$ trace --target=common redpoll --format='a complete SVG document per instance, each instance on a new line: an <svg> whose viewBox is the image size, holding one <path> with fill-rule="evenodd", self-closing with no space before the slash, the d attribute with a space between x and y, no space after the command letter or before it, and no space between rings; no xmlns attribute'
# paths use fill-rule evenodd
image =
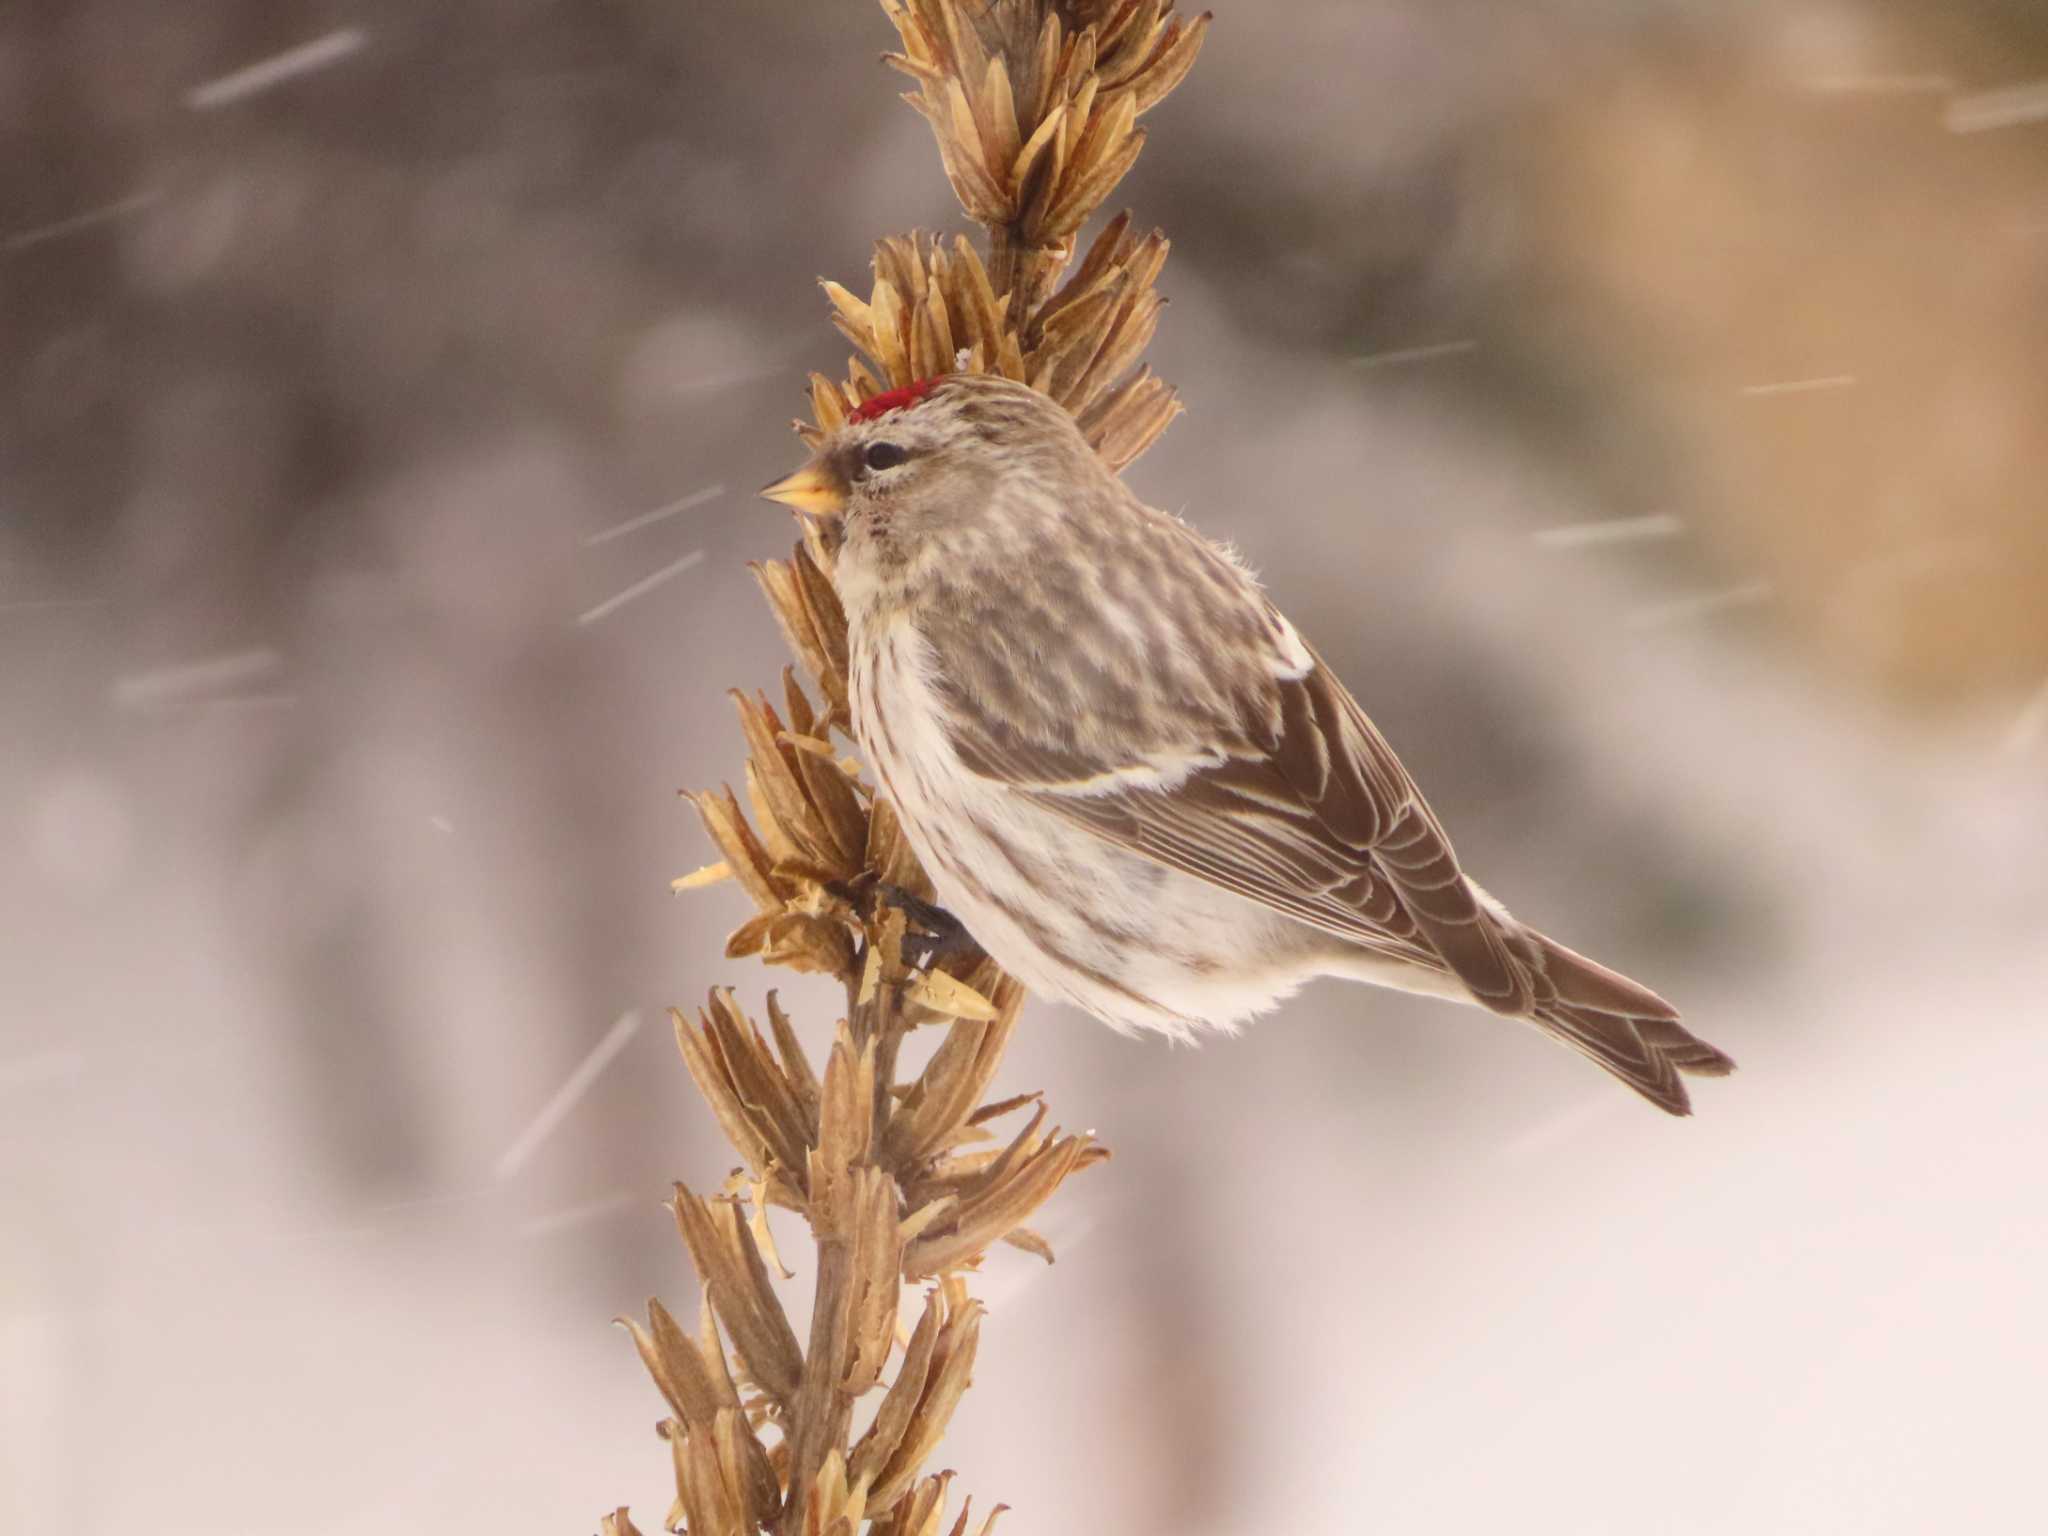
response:
<svg viewBox="0 0 2048 1536"><path fill-rule="evenodd" d="M762 493L817 520L850 622L850 691L855 735L946 906L993 958L1027 985L1123 1030L1233 1029L1319 975L1336 975L1480 1005L1537 1027L1585 1054L1669 1113L1690 1112L1681 1074L1726 1075L1733 1061L1688 1032L1661 997L1523 925L1462 872L1442 828L1383 736L1232 553L1128 492L1057 403L1016 382L964 373L927 381L871 400L800 470Z"/></svg>

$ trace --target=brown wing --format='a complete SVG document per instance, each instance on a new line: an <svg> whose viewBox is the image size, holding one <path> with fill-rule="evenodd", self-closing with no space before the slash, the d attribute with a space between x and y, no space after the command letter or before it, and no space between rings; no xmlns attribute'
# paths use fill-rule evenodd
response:
<svg viewBox="0 0 2048 1536"><path fill-rule="evenodd" d="M1216 884L1386 957L1451 972L1487 1007L1512 1015L1529 1011L1530 978L1509 952L1504 933L1464 879L1447 838L1392 749L1322 662L1310 652L1310 667L1294 677L1275 654L1252 686L1241 687L1235 720L1210 719L1204 740L1132 742L1127 752L1081 751L1072 735L1060 743L1028 740L964 689L949 688L951 739L965 766L1125 848Z"/></svg>

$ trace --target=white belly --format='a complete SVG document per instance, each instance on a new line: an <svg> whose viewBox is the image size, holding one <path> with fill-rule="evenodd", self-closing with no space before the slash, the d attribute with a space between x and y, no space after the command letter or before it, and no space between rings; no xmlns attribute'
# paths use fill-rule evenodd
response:
<svg viewBox="0 0 2048 1536"><path fill-rule="evenodd" d="M941 726L928 646L906 622L870 634L856 621L850 683L855 729L869 764L893 804L943 903L989 954L1033 991L1065 1001L1122 1030L1153 1029L1184 1037L1200 1026L1228 1030L1276 1004L1322 967L1311 955L1319 946L1307 929L1229 892L1130 853L962 766Z"/></svg>

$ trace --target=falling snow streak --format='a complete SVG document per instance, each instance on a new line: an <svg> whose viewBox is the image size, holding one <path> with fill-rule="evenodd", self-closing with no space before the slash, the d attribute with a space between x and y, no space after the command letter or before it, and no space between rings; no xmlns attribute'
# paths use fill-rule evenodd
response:
<svg viewBox="0 0 2048 1536"><path fill-rule="evenodd" d="M1822 76L1804 82L1804 89L1814 94L1842 96L1887 96L1945 94L1955 90L1955 81L1947 74L1887 74Z"/></svg>
<svg viewBox="0 0 2048 1536"><path fill-rule="evenodd" d="M1801 379L1757 384L1742 387L1740 393L1745 397L1760 398L1811 393L1855 387L1859 381L1856 375L1840 374Z"/></svg>
<svg viewBox="0 0 2048 1536"><path fill-rule="evenodd" d="M1553 527L1536 531L1532 536L1534 542L1543 547L1569 549L1664 540L1679 537L1684 531L1683 521L1674 514L1654 514Z"/></svg>
<svg viewBox="0 0 2048 1536"><path fill-rule="evenodd" d="M1642 607L1631 613L1627 621L1630 628L1641 629L1674 627L1707 619L1732 611L1759 606L1769 601L1775 592L1768 581L1755 581L1738 586Z"/></svg>
<svg viewBox="0 0 2048 1536"><path fill-rule="evenodd" d="M2048 682L2044 682L2017 717L2006 738L2005 749L2009 756L2019 757L2031 754L2048 736Z"/></svg>
<svg viewBox="0 0 2048 1536"><path fill-rule="evenodd" d="M346 27L200 85L186 94L186 105L195 111L213 110L238 103L294 79L328 68L359 52L367 44L367 35L359 29Z"/></svg>
<svg viewBox="0 0 2048 1536"><path fill-rule="evenodd" d="M700 563L707 557L701 550L686 556L636 583L622 592L580 615L577 621L578 625L588 625L596 622Z"/></svg>
<svg viewBox="0 0 2048 1536"><path fill-rule="evenodd" d="M1356 356L1350 359L1351 365L1363 370L1409 365L1473 353L1477 350L1477 342L1473 340L1458 340L1443 343L1392 350Z"/></svg>
<svg viewBox="0 0 2048 1536"><path fill-rule="evenodd" d="M1505 1145L1503 1154L1518 1167L1527 1159L1579 1138L1595 1128L1598 1122L1609 1117L1618 1102L1625 1105L1626 1101L1610 1094L1604 1094L1596 1099L1589 1099L1544 1118Z"/></svg>
<svg viewBox="0 0 2048 1536"><path fill-rule="evenodd" d="M179 666L125 676L116 680L111 695L118 708L135 709L175 703L271 675L282 667L282 659L276 651L264 647Z"/></svg>
<svg viewBox="0 0 2048 1536"><path fill-rule="evenodd" d="M641 1016L637 1011L624 1014L569 1076L532 1121L496 1163L496 1176L501 1180L514 1176L566 1117L611 1062L623 1051L641 1027Z"/></svg>
<svg viewBox="0 0 2048 1536"><path fill-rule="evenodd" d="M163 197L160 189L150 189L109 204L33 229L14 234L0 242L0 252L12 254L95 228L154 206Z"/></svg>
<svg viewBox="0 0 2048 1536"><path fill-rule="evenodd" d="M1949 103L1944 114L1944 126L1953 134L1967 134L2048 121L2048 81L2037 81L2003 89L1957 97Z"/></svg>
<svg viewBox="0 0 2048 1536"><path fill-rule="evenodd" d="M720 484L707 487L653 511L585 537L582 543L587 547L598 546L687 512L716 499L726 493L726 485Z"/></svg>
<svg viewBox="0 0 2048 1536"><path fill-rule="evenodd" d="M376 1220L353 1219L346 1224L277 1234L274 1240L285 1244L334 1241L346 1242L380 1238L404 1229L408 1217L420 1212L437 1212L479 1200L490 1192L492 1186L480 1186L434 1194L376 1203L350 1213L353 1218L381 1218Z"/></svg>
<svg viewBox="0 0 2048 1536"><path fill-rule="evenodd" d="M631 1196L624 1192L619 1192L602 1198L526 1221L519 1228L520 1235L530 1238L550 1236L591 1225L628 1210L632 1204Z"/></svg>

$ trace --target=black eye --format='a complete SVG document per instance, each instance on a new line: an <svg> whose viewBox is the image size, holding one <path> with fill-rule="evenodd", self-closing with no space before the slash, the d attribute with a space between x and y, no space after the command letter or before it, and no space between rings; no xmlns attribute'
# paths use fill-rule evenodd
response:
<svg viewBox="0 0 2048 1536"><path fill-rule="evenodd" d="M867 447L863 456L865 467L872 471L886 470L904 464L909 458L908 452L897 444L886 442L874 442Z"/></svg>

